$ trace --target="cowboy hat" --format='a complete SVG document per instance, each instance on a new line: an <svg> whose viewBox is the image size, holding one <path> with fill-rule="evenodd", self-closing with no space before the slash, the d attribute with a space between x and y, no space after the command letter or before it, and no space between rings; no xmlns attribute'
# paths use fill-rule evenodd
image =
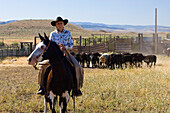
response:
<svg viewBox="0 0 170 113"><path fill-rule="evenodd" d="M51 24L52 26L56 26L56 22L63 21L65 26L68 22L68 20L66 19L63 20L61 17L57 17L56 21L52 21Z"/></svg>

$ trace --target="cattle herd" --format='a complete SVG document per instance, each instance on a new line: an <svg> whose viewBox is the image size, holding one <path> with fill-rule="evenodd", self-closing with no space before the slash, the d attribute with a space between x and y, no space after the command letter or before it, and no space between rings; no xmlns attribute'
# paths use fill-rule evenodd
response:
<svg viewBox="0 0 170 113"><path fill-rule="evenodd" d="M156 62L157 57L154 55L147 55L145 56L141 53L115 53L117 54L109 53L102 53L102 54L98 52L94 53L78 53L76 54L73 52L70 53L76 58L80 65L84 68L84 67L91 68L105 68L114 69L119 68L121 69L129 67L131 68L136 67L136 68L141 67L143 66L143 62L145 62L147 65L147 67L152 67L153 64L155 68Z"/></svg>

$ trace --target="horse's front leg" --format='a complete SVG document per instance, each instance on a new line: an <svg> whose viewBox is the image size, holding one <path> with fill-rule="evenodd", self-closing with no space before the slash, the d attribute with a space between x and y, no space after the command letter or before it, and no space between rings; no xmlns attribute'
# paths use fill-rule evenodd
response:
<svg viewBox="0 0 170 113"><path fill-rule="evenodd" d="M57 96L55 94L54 95L52 91L50 91L49 97L48 95L50 105L51 113L56 113L55 108L55 107Z"/></svg>
<svg viewBox="0 0 170 113"><path fill-rule="evenodd" d="M44 113L47 113L47 99L45 95L44 98Z"/></svg>
<svg viewBox="0 0 170 113"><path fill-rule="evenodd" d="M62 93L62 96L60 96L59 103L60 109L60 113L66 113L67 111L67 104L69 100L70 96L70 93L68 91L64 91L66 92Z"/></svg>

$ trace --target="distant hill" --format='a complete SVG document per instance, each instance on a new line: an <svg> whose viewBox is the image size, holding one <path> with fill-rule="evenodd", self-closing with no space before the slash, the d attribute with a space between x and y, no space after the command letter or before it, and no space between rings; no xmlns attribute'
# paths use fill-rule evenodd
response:
<svg viewBox="0 0 170 113"><path fill-rule="evenodd" d="M6 22L6 24L4 24L0 25L0 37L16 37L21 38L19 37L24 38L33 38L33 37L38 35L38 33L42 33L46 32L48 36L55 28L56 27L51 26L51 21L53 20L21 20L19 21L10 22ZM86 30L81 27L76 26L72 24L68 23L65 27L65 29L69 30L72 33L73 37L74 39L74 37L78 38L81 34L84 37L89 36L94 32Z"/></svg>
<svg viewBox="0 0 170 113"><path fill-rule="evenodd" d="M81 27L85 29L94 31L103 30L111 32L117 31L121 31L134 32L154 32L155 28L155 26L153 25L144 25L146 26L138 25L111 25L100 23L83 22L82 22L72 22L70 23ZM158 26L158 32L170 32L170 27L164 26Z"/></svg>
<svg viewBox="0 0 170 113"><path fill-rule="evenodd" d="M79 30L80 28L83 29L81 28L91 31L98 31L102 30L108 32L124 31L129 32L145 32L147 33L154 32L155 28L155 26L153 25L143 25L145 26L139 25L111 25L100 23L84 22L69 22L72 24L78 26ZM170 27L168 26L158 26L158 32L170 32ZM9 23L19 21L17 20L11 20L9 21L0 21L0 25L8 24ZM50 24L51 20L44 20L45 21L49 21ZM24 21L22 20L20 21L18 22L20 22ZM39 21L39 20L33 20L35 21ZM40 20L40 22L41 21L43 20ZM69 25L68 27L70 28Z"/></svg>
<svg viewBox="0 0 170 113"><path fill-rule="evenodd" d="M10 20L8 21L0 21L0 25L1 25L13 22L18 21L16 20Z"/></svg>
<svg viewBox="0 0 170 113"><path fill-rule="evenodd" d="M100 23L82 22L69 22L64 28L72 32L73 38L77 38L81 36L80 35L83 37L89 37L93 33L97 34L98 33L112 33L115 37L116 35L123 36L137 36L137 33L141 33L141 32L148 36L153 36L154 28L154 26L149 26L151 25L145 26L141 26L135 25L137 26L131 25L109 25ZM30 39L34 39L32 38L38 35L38 33L42 33L46 32L48 36L55 28L56 27L52 27L50 23L51 23L52 20L19 20L21 21L13 20L9 20L11 21L4 22L0 22L0 38L8 37L6 38ZM170 27L164 26L158 26L159 36L161 36L165 37L168 32L170 32Z"/></svg>

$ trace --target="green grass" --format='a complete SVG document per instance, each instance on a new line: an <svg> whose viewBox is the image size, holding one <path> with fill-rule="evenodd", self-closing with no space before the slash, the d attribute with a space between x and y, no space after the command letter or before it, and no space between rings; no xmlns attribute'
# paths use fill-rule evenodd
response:
<svg viewBox="0 0 170 113"><path fill-rule="evenodd" d="M83 96L76 98L76 112L81 113L101 113L124 112L146 112L146 113L150 112L152 113L163 112L167 113L170 112L169 106L170 82L170 58L163 56L158 56L158 62L156 68L148 68L145 66L142 68L135 69L137 68L129 69L129 68L121 70L121 69L112 70L106 69L89 69L85 68L85 74L84 85L82 89ZM43 97L37 95L36 93L38 89L37 79L38 71L34 70L32 66L13 66L9 67L5 66L1 66L0 69L0 112L24 112L28 113L33 112L40 112L43 108ZM68 111L73 112L72 98L68 105ZM59 107L55 107L59 111Z"/></svg>

